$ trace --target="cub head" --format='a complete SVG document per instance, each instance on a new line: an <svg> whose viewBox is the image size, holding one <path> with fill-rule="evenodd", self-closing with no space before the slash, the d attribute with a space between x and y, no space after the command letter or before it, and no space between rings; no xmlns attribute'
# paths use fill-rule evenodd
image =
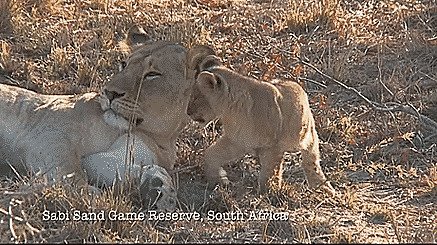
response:
<svg viewBox="0 0 437 245"><path fill-rule="evenodd" d="M196 73L192 76L198 80L200 75L205 71L212 67L221 65L221 62L217 56L215 56L215 52L209 47L205 46L196 46L189 51L188 58L188 63L191 71ZM187 113L193 120L203 124L215 119L217 116L212 109L207 99L203 94L200 89L200 88L196 83L193 87L187 109ZM203 77L204 75L200 76Z"/></svg>
<svg viewBox="0 0 437 245"><path fill-rule="evenodd" d="M222 77L219 73L207 71L202 71L198 76L196 80L195 88L198 89L201 98L207 102L208 106L210 111L209 116L213 115L216 117L221 116L228 104L228 97L229 92L228 85L224 77ZM198 107L198 110L203 112L208 108L202 107Z"/></svg>
<svg viewBox="0 0 437 245"><path fill-rule="evenodd" d="M131 48L131 54L120 64L119 71L103 86L101 98L101 105L106 114L112 114L116 116L105 116L114 120L124 120L130 122L106 122L110 124L123 125L133 125L144 131L166 136L174 134L188 118L186 114L186 110L194 79L187 76L186 62L187 52L183 46L175 43L163 41L152 41L141 28L135 27L129 30L126 44Z"/></svg>

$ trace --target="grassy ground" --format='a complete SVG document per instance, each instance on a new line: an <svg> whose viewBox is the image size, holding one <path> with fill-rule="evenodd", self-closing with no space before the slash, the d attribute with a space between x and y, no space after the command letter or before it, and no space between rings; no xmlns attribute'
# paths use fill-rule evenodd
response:
<svg viewBox="0 0 437 245"><path fill-rule="evenodd" d="M299 1L234 0L138 1L106 0L1 0L0 5L0 63L3 68L2 82L15 83L39 92L68 94L95 91L113 74L123 54L118 44L132 24L141 24L154 38L178 41L188 46L197 43L212 45L228 66L244 74L265 80L276 78L290 78L298 80L308 93L321 140L322 166L328 177L341 195L334 198L307 189L303 173L299 165L299 155L287 155L284 175L287 185L280 189L273 187L271 193L261 196L254 189L259 169L251 155L227 166L233 186L227 189L206 187L202 171L202 151L220 136L220 127L213 124L204 129L193 123L188 125L178 141L180 172L174 177L179 190L181 212L200 212L205 220L136 221L44 221L43 210L67 212L78 210L84 212L116 211L139 213L139 208L132 198L115 195L110 190L98 197L85 194L63 182L49 188L41 179L5 180L0 181L0 242L222 242L391 242L437 242L437 144L436 129L419 120L416 113L376 111L356 93L343 88L322 73L360 91L363 96L382 105L390 105L394 102L413 106L417 112L437 121L437 1L388 0L376 1L347 0ZM246 214L260 210L287 214L288 220L248 220L230 221L206 220L208 211L225 213L240 212ZM310 64L322 72L318 72L306 64ZM4 80L5 74L13 80Z"/></svg>

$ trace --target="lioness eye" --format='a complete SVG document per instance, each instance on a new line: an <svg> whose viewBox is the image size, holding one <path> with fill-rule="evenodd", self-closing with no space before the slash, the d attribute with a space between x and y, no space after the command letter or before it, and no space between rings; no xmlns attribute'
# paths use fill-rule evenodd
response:
<svg viewBox="0 0 437 245"><path fill-rule="evenodd" d="M121 61L119 64L119 71L121 71L126 67L127 63L125 61Z"/></svg>
<svg viewBox="0 0 437 245"><path fill-rule="evenodd" d="M144 75L144 79L151 80L156 78L162 75L163 74L161 74L157 72L151 71L153 72L149 72Z"/></svg>

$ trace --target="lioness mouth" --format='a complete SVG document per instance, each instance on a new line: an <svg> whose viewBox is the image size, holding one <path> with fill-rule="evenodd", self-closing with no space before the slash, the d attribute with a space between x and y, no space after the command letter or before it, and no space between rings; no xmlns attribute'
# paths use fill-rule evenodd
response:
<svg viewBox="0 0 437 245"><path fill-rule="evenodd" d="M194 121L195 121L199 123L205 123L206 122L205 119L199 117L199 118L194 119Z"/></svg>
<svg viewBox="0 0 437 245"><path fill-rule="evenodd" d="M141 118L137 118L135 121L135 125L138 126L145 120Z"/></svg>
<svg viewBox="0 0 437 245"><path fill-rule="evenodd" d="M143 118L134 118L133 121L131 120L132 119L124 116L124 115L118 114L122 117L129 122L132 122L133 122L135 126L139 126L144 120Z"/></svg>
<svg viewBox="0 0 437 245"><path fill-rule="evenodd" d="M111 109L110 109L106 111L105 110L105 115L107 115L112 119L107 119L110 120L113 125L115 121L116 123L115 124L122 124L126 126L123 126L127 128L129 124L129 122L132 122L135 126L139 126L144 120L143 118L136 118L132 121L130 118L118 113Z"/></svg>

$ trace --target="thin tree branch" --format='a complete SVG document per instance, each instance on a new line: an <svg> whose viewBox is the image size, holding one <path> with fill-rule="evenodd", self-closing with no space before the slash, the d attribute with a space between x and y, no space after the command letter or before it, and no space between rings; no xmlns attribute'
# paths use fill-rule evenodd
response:
<svg viewBox="0 0 437 245"><path fill-rule="evenodd" d="M430 118L420 113L414 106L409 103L405 105L395 102L390 102L382 104L377 102L372 101L365 96L359 91L353 87L349 87L340 81L328 75L317 68L311 64L299 58L300 62L305 65L311 68L324 77L335 83L344 89L353 92L361 98L365 102L373 108L374 110L386 112L402 112L413 116L419 119L420 122L426 127L430 129L435 132L437 132L437 122Z"/></svg>

